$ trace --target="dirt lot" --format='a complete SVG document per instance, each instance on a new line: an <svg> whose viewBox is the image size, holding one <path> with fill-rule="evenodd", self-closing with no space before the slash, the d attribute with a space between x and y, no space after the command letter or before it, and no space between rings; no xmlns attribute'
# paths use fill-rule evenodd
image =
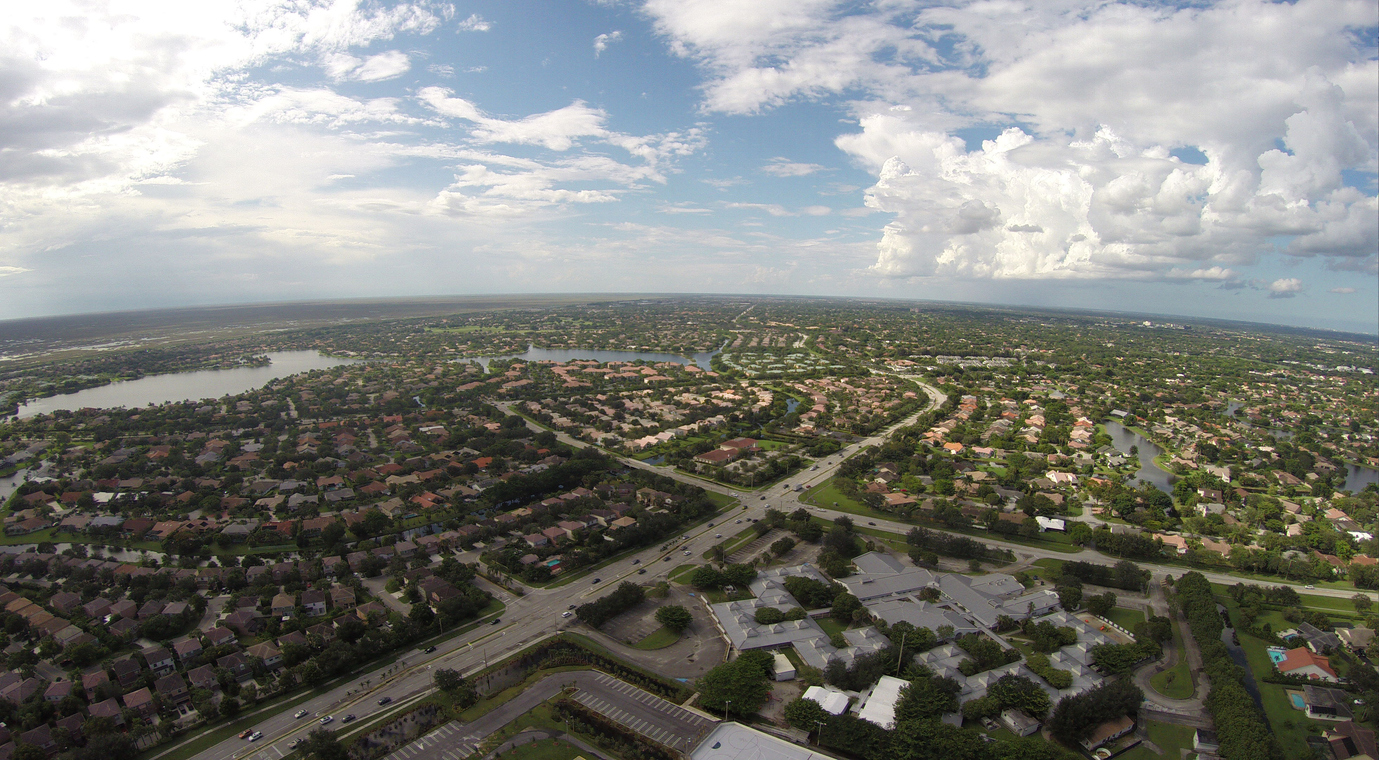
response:
<svg viewBox="0 0 1379 760"><path fill-rule="evenodd" d="M722 661L726 650L726 643L719 633L711 614L703 604L699 595L691 588L671 584L671 594L665 599L649 599L637 608L608 622L595 635L600 641L623 657L669 677L689 679L697 678ZM635 643L660 627L654 620L655 611L659 606L679 604L691 612L693 621L677 643L660 650L637 650L627 642ZM584 626L579 626L577 630L584 630Z"/></svg>

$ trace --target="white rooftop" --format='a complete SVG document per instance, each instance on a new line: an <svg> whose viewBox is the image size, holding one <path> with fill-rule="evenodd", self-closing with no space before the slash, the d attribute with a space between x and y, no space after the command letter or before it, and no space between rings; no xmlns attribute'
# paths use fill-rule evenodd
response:
<svg viewBox="0 0 1379 760"><path fill-rule="evenodd" d="M829 756L815 752L807 748L737 723L727 722L718 725L690 754L690 760L835 760Z"/></svg>
<svg viewBox="0 0 1379 760"><path fill-rule="evenodd" d="M887 729L894 728L895 718L895 711L902 689L910 684L905 680L889 676L882 676L863 705L859 713L859 717Z"/></svg>
<svg viewBox="0 0 1379 760"><path fill-rule="evenodd" d="M837 715L846 710L849 700L848 696L841 692L818 686L811 686L803 693L803 698L815 701L829 714Z"/></svg>

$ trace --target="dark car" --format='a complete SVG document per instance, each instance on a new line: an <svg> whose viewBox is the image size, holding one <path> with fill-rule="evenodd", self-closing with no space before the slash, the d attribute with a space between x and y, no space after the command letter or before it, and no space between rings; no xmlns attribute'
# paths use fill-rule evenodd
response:
<svg viewBox="0 0 1379 760"><path fill-rule="evenodd" d="M575 610L578 606L574 604L570 604L567 609L571 610Z"/></svg>
<svg viewBox="0 0 1379 760"><path fill-rule="evenodd" d="M492 621L491 621L490 625L497 625L501 622L501 618L496 618Z"/></svg>
<svg viewBox="0 0 1379 760"><path fill-rule="evenodd" d="M645 574L646 572L645 568L642 568L638 570L638 574Z"/></svg>
<svg viewBox="0 0 1379 760"><path fill-rule="evenodd" d="M601 582L601 578L595 578L592 580L592 584L597 584Z"/></svg>
<svg viewBox="0 0 1379 760"><path fill-rule="evenodd" d="M349 723L357 719L354 714L348 714L342 719L342 723Z"/></svg>
<svg viewBox="0 0 1379 760"><path fill-rule="evenodd" d="M391 703L392 699L391 697L386 696L381 698L376 703L381 706Z"/></svg>
<svg viewBox="0 0 1379 760"><path fill-rule="evenodd" d="M642 562L641 561L638 557L638 559L634 559L632 563L634 565L638 565Z"/></svg>
<svg viewBox="0 0 1379 760"><path fill-rule="evenodd" d="M424 649L424 653L433 653L438 649L434 646L429 646Z"/></svg>

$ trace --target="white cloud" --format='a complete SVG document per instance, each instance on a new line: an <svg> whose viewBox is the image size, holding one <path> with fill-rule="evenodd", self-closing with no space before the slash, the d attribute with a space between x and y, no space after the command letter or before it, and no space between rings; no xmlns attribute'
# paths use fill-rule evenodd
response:
<svg viewBox="0 0 1379 760"><path fill-rule="evenodd" d="M473 31L484 32L491 30L492 26L491 22L484 20L477 14L472 14L457 24L457 32Z"/></svg>
<svg viewBox="0 0 1379 760"><path fill-rule="evenodd" d="M1336 287L1338 288L1333 288L1328 292L1339 294L1350 294L1356 292L1356 289L1352 287Z"/></svg>
<svg viewBox="0 0 1379 760"><path fill-rule="evenodd" d="M1331 268L1379 272L1379 206L1374 197L1343 186L1344 170L1375 171L1379 159L1379 69L1364 31L1373 26L1373 3L1356 0L1305 0L1285 4L1246 0L1164 7L1096 0L1021 4L970 1L928 5L897 0L860 7L829 1L648 0L645 9L673 53L695 60L705 74L703 109L747 114L794 100L848 94L862 131L839 137L836 144L879 179L866 195L868 206L895 215L879 242L875 273L896 277L1205 279L1184 273L1236 270L1280 248L1294 257L1324 257ZM973 152L955 134L961 127L1021 124ZM1186 164L1169 156L1178 148L1196 148L1209 159L1205 165Z"/></svg>
<svg viewBox="0 0 1379 760"><path fill-rule="evenodd" d="M1270 294L1269 298L1290 298L1295 296L1303 291L1303 283L1298 278L1280 278L1269 284L1268 289Z"/></svg>
<svg viewBox="0 0 1379 760"><path fill-rule="evenodd" d="M611 32L598 35L593 42L593 46L596 58L609 47L610 44L621 41L623 32L616 30Z"/></svg>
<svg viewBox="0 0 1379 760"><path fill-rule="evenodd" d="M446 64L430 64L427 68L428 71L438 76L449 78L454 76L455 71L454 67Z"/></svg>
<svg viewBox="0 0 1379 760"><path fill-rule="evenodd" d="M763 172L780 177L797 177L809 175L824 169L822 165L811 163L793 162L783 157L775 157L762 167Z"/></svg>
<svg viewBox="0 0 1379 760"><path fill-rule="evenodd" d="M362 59L343 53L334 53L327 55L323 62L327 74L337 81L354 81L375 82L394 78L411 69L410 57L399 51L388 51Z"/></svg>

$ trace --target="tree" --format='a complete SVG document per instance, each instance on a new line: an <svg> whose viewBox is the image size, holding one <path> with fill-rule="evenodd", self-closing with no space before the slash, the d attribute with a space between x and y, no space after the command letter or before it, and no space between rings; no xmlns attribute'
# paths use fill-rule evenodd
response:
<svg viewBox="0 0 1379 760"><path fill-rule="evenodd" d="M1065 610L1072 611L1076 610L1081 603L1083 593L1081 588L1076 586L1059 586L1056 590L1058 596L1061 604Z"/></svg>
<svg viewBox="0 0 1379 760"><path fill-rule="evenodd" d="M959 707L957 695L962 689L954 679L934 676L912 680L909 685L903 688L895 709L895 718L898 723L915 719L936 719L947 713L956 712Z"/></svg>
<svg viewBox="0 0 1379 760"><path fill-rule="evenodd" d="M1096 615L1103 616L1107 614L1115 607L1117 600L1116 594L1108 591L1102 594L1087 597L1086 602L1088 610Z"/></svg>
<svg viewBox="0 0 1379 760"><path fill-rule="evenodd" d="M784 621L784 613L777 609L772 607L762 607L756 610L754 617L755 622L761 625L772 625Z"/></svg>
<svg viewBox="0 0 1379 760"><path fill-rule="evenodd" d="M828 720L828 715L819 703L811 699L797 698L786 704L784 711L785 720L793 727L808 732L814 731L817 727L818 722Z"/></svg>
<svg viewBox="0 0 1379 760"><path fill-rule="evenodd" d="M1357 613L1363 615L1367 614L1373 605L1373 600L1367 594L1357 593L1350 598Z"/></svg>
<svg viewBox="0 0 1379 760"><path fill-rule="evenodd" d="M839 593L834 599L830 614L833 619L846 625L852 623L855 611L864 609L857 597L847 593Z"/></svg>
<svg viewBox="0 0 1379 760"><path fill-rule="evenodd" d="M659 608L655 614L656 621L666 628L676 633L682 633L692 623L692 615L686 608L680 605L667 605Z"/></svg>
<svg viewBox="0 0 1379 760"><path fill-rule="evenodd" d="M765 703L770 690L767 677L758 664L741 658L737 660L716 666L698 680L698 687L701 694L700 704L712 711L731 711L743 715L756 713Z"/></svg>
<svg viewBox="0 0 1379 760"><path fill-rule="evenodd" d="M460 687L464 682L464 678L459 672L452 669L437 669L433 676L433 683L436 688L444 692L450 692Z"/></svg>

